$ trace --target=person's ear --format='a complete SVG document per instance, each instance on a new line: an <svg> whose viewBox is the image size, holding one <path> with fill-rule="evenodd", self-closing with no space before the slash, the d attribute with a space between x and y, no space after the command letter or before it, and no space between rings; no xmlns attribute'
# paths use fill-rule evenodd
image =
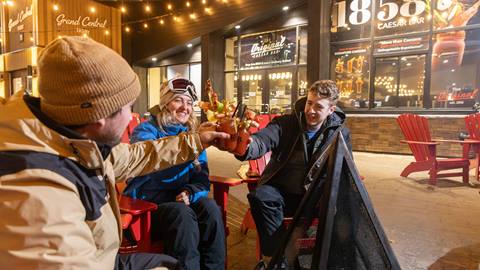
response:
<svg viewBox="0 0 480 270"><path fill-rule="evenodd" d="M332 105L331 107L330 105L329 111L329 115L330 115L335 111L336 107L336 105Z"/></svg>

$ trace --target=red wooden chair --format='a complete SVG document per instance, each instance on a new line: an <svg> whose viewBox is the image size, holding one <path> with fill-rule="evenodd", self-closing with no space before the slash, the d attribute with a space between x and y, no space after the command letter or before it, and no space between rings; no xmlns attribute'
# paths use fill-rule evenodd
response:
<svg viewBox="0 0 480 270"><path fill-rule="evenodd" d="M129 143L130 136L131 136L135 127L141 123L140 115L137 113L132 113L132 118L129 123L126 129L123 134L121 141L123 143Z"/></svg>
<svg viewBox="0 0 480 270"><path fill-rule="evenodd" d="M468 139L471 140L480 141L480 113L474 113L476 114L471 114L466 116L464 120L465 120L465 122L466 128L468 132ZM479 181L480 167L479 169L480 163L480 148L478 144L474 144L472 148L476 155L474 159L470 161L470 168L474 168L475 172L476 180Z"/></svg>
<svg viewBox="0 0 480 270"><path fill-rule="evenodd" d="M400 141L403 143L407 143L412 151L415 161L410 163L402 172L401 176L405 177L414 172L429 171L430 178L429 183L435 186L437 178L446 177L462 176L464 183L468 183L468 178L469 164L468 153L471 144L475 144L475 141L441 140L431 140L427 118L418 115L410 114L402 114L396 119L406 139ZM463 145L463 157L459 158L452 158L438 159L436 149L440 142L459 143ZM440 171L452 170L453 169L462 169L462 172L448 173L439 174Z"/></svg>
<svg viewBox="0 0 480 270"><path fill-rule="evenodd" d="M127 184L123 183L117 183L116 185L120 211L121 213L121 218L123 233L123 237L119 252L120 253L134 253L138 252L161 253L163 248L161 242L151 242L151 213L157 209L157 205L153 203L138 199L134 199L130 197L122 195L123 190Z"/></svg>

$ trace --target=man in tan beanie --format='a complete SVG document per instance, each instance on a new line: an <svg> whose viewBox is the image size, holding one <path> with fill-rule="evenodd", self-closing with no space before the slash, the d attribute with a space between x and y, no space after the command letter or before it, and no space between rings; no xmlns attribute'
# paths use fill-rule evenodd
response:
<svg viewBox="0 0 480 270"><path fill-rule="evenodd" d="M117 255L122 234L114 182L124 181L130 178L173 166L193 159L215 139L229 137L224 133L217 133L202 127L198 133L184 133L174 137L128 145L118 143L131 117L130 108L140 92L140 85L137 77L125 60L109 48L90 39L79 37L64 37L51 42L42 52L38 61L40 99L19 94L0 104L0 217L0 269L149 269L160 267L177 268L176 260L165 255L153 254Z"/></svg>

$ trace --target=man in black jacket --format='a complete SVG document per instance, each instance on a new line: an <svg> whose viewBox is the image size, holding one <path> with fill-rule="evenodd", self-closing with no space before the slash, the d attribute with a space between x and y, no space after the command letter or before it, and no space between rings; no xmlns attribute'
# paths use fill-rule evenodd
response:
<svg viewBox="0 0 480 270"><path fill-rule="evenodd" d="M346 115L335 106L339 96L338 89L333 81L327 80L321 80L314 83L309 89L307 98L302 98L296 102L294 111L290 114L275 118L263 129L252 135L246 154L242 156L235 156L240 160L249 160L256 159L271 151L271 158L261 177L258 187L248 195L252 215L255 221L260 239L261 252L265 256L272 256L279 243L283 218L287 216L293 216L309 184L306 179L310 162L314 162L321 152L326 142L343 123ZM351 152L350 135L348 129L343 128L341 132Z"/></svg>

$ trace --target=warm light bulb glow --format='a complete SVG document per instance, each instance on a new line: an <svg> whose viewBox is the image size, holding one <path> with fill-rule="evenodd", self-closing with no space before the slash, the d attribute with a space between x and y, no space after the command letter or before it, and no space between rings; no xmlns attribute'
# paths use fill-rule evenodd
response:
<svg viewBox="0 0 480 270"><path fill-rule="evenodd" d="M144 23L143 26L144 28L148 28L148 24L146 23Z"/></svg>
<svg viewBox="0 0 480 270"><path fill-rule="evenodd" d="M212 8L208 8L208 7L204 9L207 14L210 14L212 10L210 9Z"/></svg>
<svg viewBox="0 0 480 270"><path fill-rule="evenodd" d="M173 8L171 4L168 4L167 7L168 10L172 10L172 8Z"/></svg>
<svg viewBox="0 0 480 270"><path fill-rule="evenodd" d="M6 5L10 7L14 6L14 2L10 0L8 0L4 3L8 4Z"/></svg>
<svg viewBox="0 0 480 270"><path fill-rule="evenodd" d="M83 37L87 37L88 36L85 32L83 35Z"/></svg>
<svg viewBox="0 0 480 270"><path fill-rule="evenodd" d="M206 4L206 0L202 0L202 4Z"/></svg>
<svg viewBox="0 0 480 270"><path fill-rule="evenodd" d="M126 13L126 9L123 5L120 9L122 13Z"/></svg>
<svg viewBox="0 0 480 270"><path fill-rule="evenodd" d="M186 4L187 7L190 7L191 5L189 1L187 1Z"/></svg>
<svg viewBox="0 0 480 270"><path fill-rule="evenodd" d="M151 9L150 5L146 5L145 7L145 11L148 12L152 11L151 10Z"/></svg>
<svg viewBox="0 0 480 270"><path fill-rule="evenodd" d="M125 31L128 32L130 32L130 28L127 26L126 28L125 26Z"/></svg>
<svg viewBox="0 0 480 270"><path fill-rule="evenodd" d="M91 13L95 13L96 12L96 8L92 6L91 8L90 6L90 11Z"/></svg>
<svg viewBox="0 0 480 270"><path fill-rule="evenodd" d="M105 35L109 35L110 34L109 30L105 30Z"/></svg>
<svg viewBox="0 0 480 270"><path fill-rule="evenodd" d="M164 20L162 19L159 21L162 26L164 24Z"/></svg>
<svg viewBox="0 0 480 270"><path fill-rule="evenodd" d="M191 19L196 19L196 14L194 13L192 13L189 15Z"/></svg>
<svg viewBox="0 0 480 270"><path fill-rule="evenodd" d="M59 6L56 4L53 5L53 10L56 11L60 10L59 9Z"/></svg>
<svg viewBox="0 0 480 270"><path fill-rule="evenodd" d="M288 11L289 10L289 6L285 6L281 9L284 11Z"/></svg>

